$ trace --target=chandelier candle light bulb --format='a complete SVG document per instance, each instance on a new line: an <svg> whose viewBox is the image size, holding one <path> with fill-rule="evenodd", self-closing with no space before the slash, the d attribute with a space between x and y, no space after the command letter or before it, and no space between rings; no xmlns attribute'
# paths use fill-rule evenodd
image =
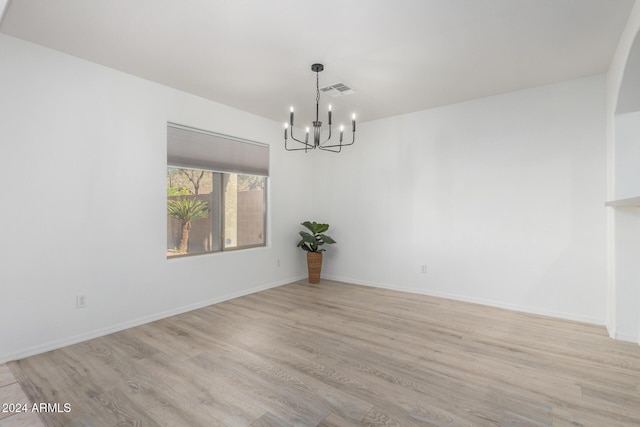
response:
<svg viewBox="0 0 640 427"><path fill-rule="evenodd" d="M285 149L288 151L295 151L302 150L307 151L317 149L339 153L344 146L352 145L355 141L356 121L355 114L352 115L352 138L351 142L344 144L343 137L344 127L340 126L340 136L338 144L329 144L332 136L332 106L328 104L328 134L325 140L321 141L322 131L322 123L319 119L319 103L320 99L319 78L319 74L324 68L323 64L316 63L311 66L311 70L316 73L316 112L315 119L312 123L313 127L313 142L309 144L309 139L310 127L306 127L305 141L302 141L294 136L294 106L290 108L289 124L285 124L284 136L285 142ZM288 146L288 128L291 127L291 139L297 143L302 144L294 148Z"/></svg>

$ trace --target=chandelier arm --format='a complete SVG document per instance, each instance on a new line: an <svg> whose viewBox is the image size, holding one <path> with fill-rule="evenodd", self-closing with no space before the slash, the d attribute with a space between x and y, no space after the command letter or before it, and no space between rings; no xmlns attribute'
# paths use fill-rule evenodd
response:
<svg viewBox="0 0 640 427"><path fill-rule="evenodd" d="M295 141L304 145L308 147L313 148L313 145L298 139L294 137L293 132L293 126L291 129L291 139L295 140ZM286 138L285 141L286 143Z"/></svg>
<svg viewBox="0 0 640 427"><path fill-rule="evenodd" d="M340 153L342 148L342 146L338 145L334 146L319 146L318 148L324 151L326 151L336 153ZM339 147L336 151L336 149L327 148L330 147Z"/></svg>
<svg viewBox="0 0 640 427"><path fill-rule="evenodd" d="M285 140L285 150L290 151L298 151L305 150L305 152L312 149L310 144L306 144L303 142L296 139L294 140L305 145L304 147L296 148L289 148L287 144L287 143L289 141Z"/></svg>
<svg viewBox="0 0 640 427"><path fill-rule="evenodd" d="M288 139L285 139L285 150L288 151L298 151L305 150L305 152L314 148L308 148L312 146L309 144L307 144L302 141L296 139L292 137L295 141L304 145L306 146L299 148L289 148L287 144L288 144Z"/></svg>
<svg viewBox="0 0 640 427"><path fill-rule="evenodd" d="M325 148L332 147L343 147L353 145L355 141L355 132L352 132L352 141L349 143L343 143L330 145L326 145L324 146Z"/></svg>
<svg viewBox="0 0 640 427"><path fill-rule="evenodd" d="M292 136L291 135L291 139L292 139L297 142L307 146L311 147L312 145L298 139Z"/></svg>
<svg viewBox="0 0 640 427"><path fill-rule="evenodd" d="M327 146L323 144L327 143L331 138L332 136L332 126L329 126L329 134L326 140L325 140L318 146L321 147L325 147ZM331 146L330 144L329 146Z"/></svg>
<svg viewBox="0 0 640 427"><path fill-rule="evenodd" d="M288 148L285 144L285 150L288 151L299 151L303 150L307 151L312 149L306 147L300 148Z"/></svg>

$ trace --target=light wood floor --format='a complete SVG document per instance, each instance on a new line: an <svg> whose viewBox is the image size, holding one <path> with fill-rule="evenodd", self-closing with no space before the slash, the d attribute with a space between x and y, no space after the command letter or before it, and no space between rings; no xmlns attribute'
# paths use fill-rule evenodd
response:
<svg viewBox="0 0 640 427"><path fill-rule="evenodd" d="M379 426L640 426L640 346L608 339L605 328L442 299L326 281L318 285L294 283L11 363L11 369L33 402L70 403L72 412L42 414L44 423L51 426Z"/></svg>
<svg viewBox="0 0 640 427"><path fill-rule="evenodd" d="M25 407L22 405L28 405L29 401L19 384L6 365L2 364L0 368L0 427L43 427L44 425L36 413L30 410L29 406Z"/></svg>

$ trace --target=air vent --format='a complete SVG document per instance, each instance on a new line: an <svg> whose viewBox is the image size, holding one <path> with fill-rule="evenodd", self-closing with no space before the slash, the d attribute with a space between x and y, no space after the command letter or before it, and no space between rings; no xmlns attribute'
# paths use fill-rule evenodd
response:
<svg viewBox="0 0 640 427"><path fill-rule="evenodd" d="M336 83L336 84L319 89L325 94L335 97L349 95L356 92L351 88L342 83Z"/></svg>

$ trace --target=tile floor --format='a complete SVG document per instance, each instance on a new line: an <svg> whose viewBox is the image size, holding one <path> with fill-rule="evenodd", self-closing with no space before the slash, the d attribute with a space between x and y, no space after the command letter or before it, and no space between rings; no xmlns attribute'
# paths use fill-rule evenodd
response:
<svg viewBox="0 0 640 427"><path fill-rule="evenodd" d="M29 408L31 404L13 375L7 366L3 364L0 367L0 427L43 427L45 426L36 413L28 411L26 412L8 412L13 404L25 405Z"/></svg>

